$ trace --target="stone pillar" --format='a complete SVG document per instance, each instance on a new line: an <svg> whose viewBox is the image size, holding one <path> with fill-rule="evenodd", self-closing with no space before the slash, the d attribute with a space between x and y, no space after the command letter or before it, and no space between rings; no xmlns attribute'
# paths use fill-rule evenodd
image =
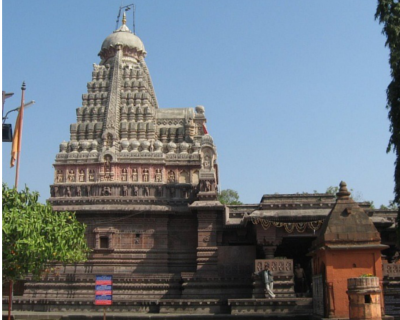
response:
<svg viewBox="0 0 400 320"><path fill-rule="evenodd" d="M359 320L363 319L374 320L382 320L381 311L381 291L378 277L359 277L357 278L352 278L348 279L348 289L347 293L349 297L349 320Z"/></svg>
<svg viewBox="0 0 400 320"><path fill-rule="evenodd" d="M208 275L217 273L217 262L218 258L217 247L217 215L215 212L205 211L199 211L197 215L198 219L198 236L197 259L197 273L202 274L206 274Z"/></svg>
<svg viewBox="0 0 400 320"><path fill-rule="evenodd" d="M264 255L264 259L274 259L274 255L277 247L278 246L271 244L267 245L263 245L262 250L263 248Z"/></svg>

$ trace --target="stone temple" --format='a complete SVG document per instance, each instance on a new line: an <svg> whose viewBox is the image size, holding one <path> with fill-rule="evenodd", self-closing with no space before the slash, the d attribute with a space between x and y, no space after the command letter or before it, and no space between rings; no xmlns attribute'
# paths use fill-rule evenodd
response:
<svg viewBox="0 0 400 320"><path fill-rule="evenodd" d="M364 273L370 273L382 280L386 295L395 291L387 277L400 277L400 264L394 263L395 212L370 209L370 203L356 203L350 197L345 183L341 183L337 196L329 194L307 194L263 195L259 204L225 206L217 200L219 179L218 175L217 150L212 137L207 133L205 107L164 109L159 107L145 59L146 51L142 41L127 28L125 16L122 26L105 39L99 52L100 62L93 65L92 79L87 85L87 92L82 95L82 106L76 109L77 122L70 125L70 141L61 143L54 165L54 179L49 200L55 211L75 211L78 219L87 225L86 238L92 251L87 262L75 265L59 266L59 274L49 274L39 281L27 279L16 292L13 303L13 310L67 312L90 312L103 310L94 304L96 275L113 275L112 304L108 309L116 314L185 314L211 316L215 314L249 319L253 316L290 316L294 319L314 317L334 317L345 318L349 311L345 282ZM273 273L275 298L268 300L262 279L256 273L268 266ZM3 298L3 311L8 301ZM387 258L380 258L383 249Z"/></svg>

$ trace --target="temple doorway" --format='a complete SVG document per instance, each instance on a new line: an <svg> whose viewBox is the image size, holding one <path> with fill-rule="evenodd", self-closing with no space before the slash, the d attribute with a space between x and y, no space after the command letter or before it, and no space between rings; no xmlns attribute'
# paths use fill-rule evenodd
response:
<svg viewBox="0 0 400 320"><path fill-rule="evenodd" d="M295 291L298 296L309 296L313 293L311 292L312 286L312 270L311 257L307 256L311 247L312 243L317 237L304 236L300 237L296 236L283 238L282 242L277 248L275 254L276 258L280 257L284 257L289 259L293 259L293 263L295 270ZM303 280L300 276L296 278L296 265L298 269L298 264L303 271L298 273L302 274Z"/></svg>

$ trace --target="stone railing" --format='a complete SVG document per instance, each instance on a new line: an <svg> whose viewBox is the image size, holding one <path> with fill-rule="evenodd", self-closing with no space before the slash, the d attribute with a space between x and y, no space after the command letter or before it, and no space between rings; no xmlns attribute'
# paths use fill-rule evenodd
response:
<svg viewBox="0 0 400 320"><path fill-rule="evenodd" d="M383 263L382 266L383 272L383 276L386 277L396 277L400 278L400 264L388 263Z"/></svg>
<svg viewBox="0 0 400 320"><path fill-rule="evenodd" d="M292 276L294 271L293 270L293 260L291 259L259 259L255 260L255 272L258 272L267 268L267 266L274 275L288 275Z"/></svg>

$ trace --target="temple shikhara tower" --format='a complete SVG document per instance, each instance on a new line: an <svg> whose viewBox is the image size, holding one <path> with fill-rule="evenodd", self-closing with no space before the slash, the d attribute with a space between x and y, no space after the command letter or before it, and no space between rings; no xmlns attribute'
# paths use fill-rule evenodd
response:
<svg viewBox="0 0 400 320"><path fill-rule="evenodd" d="M92 79L82 97L82 106L76 109L77 122L70 125L70 141L61 143L54 165L54 183L51 187L51 204L55 210L76 211L79 220L87 224L87 239L94 252L85 267L89 266L94 274L110 273L124 277L137 277L137 273L154 273L169 281L172 274L184 272L216 273L216 226L218 218L222 221L222 205L216 201L218 180L217 153L212 137L206 131L205 107L166 109L159 108L149 72L145 62L146 51L142 41L127 28L125 15L122 26L104 40L99 55L101 59L99 65L93 64ZM161 287L142 294L158 298L165 293L166 287ZM205 228L199 233L198 226ZM138 295L136 287L132 294Z"/></svg>
<svg viewBox="0 0 400 320"><path fill-rule="evenodd" d="M55 212L66 211L76 212L77 219L86 225L86 239L91 250L88 261L73 265L57 265L57 272L44 275L40 280L29 278L16 291L13 304L14 310L68 312L92 312L101 310L94 304L96 276L112 276L112 304L109 308L110 312L195 314L225 314L227 319L239 316L278 316L291 315L296 319L343 317L348 313L346 286L348 276L356 278L363 273L374 276L375 290L368 299L360 299L367 304L373 300L379 309L386 293L396 295L397 286L391 286L390 277L400 277L400 264L395 263L395 211L372 209L370 203L353 201L345 183L341 183L337 194L320 193L308 194L265 194L257 204L223 205L217 200L219 179L216 147L206 128L205 108L199 105L193 108L163 108L159 106L145 59L146 51L143 42L127 27L125 14L122 25L103 41L99 54L100 62L93 65L93 71L82 98L82 105L76 109L76 122L70 125L70 140L61 142L54 164L54 181L50 187L50 202ZM266 268L272 272L274 280L272 296L263 276ZM353 301L357 301L359 291L354 289ZM365 305L356 310L370 310ZM3 310L8 304L3 298ZM332 262L337 255L342 258ZM382 249L386 257L380 256Z"/></svg>

